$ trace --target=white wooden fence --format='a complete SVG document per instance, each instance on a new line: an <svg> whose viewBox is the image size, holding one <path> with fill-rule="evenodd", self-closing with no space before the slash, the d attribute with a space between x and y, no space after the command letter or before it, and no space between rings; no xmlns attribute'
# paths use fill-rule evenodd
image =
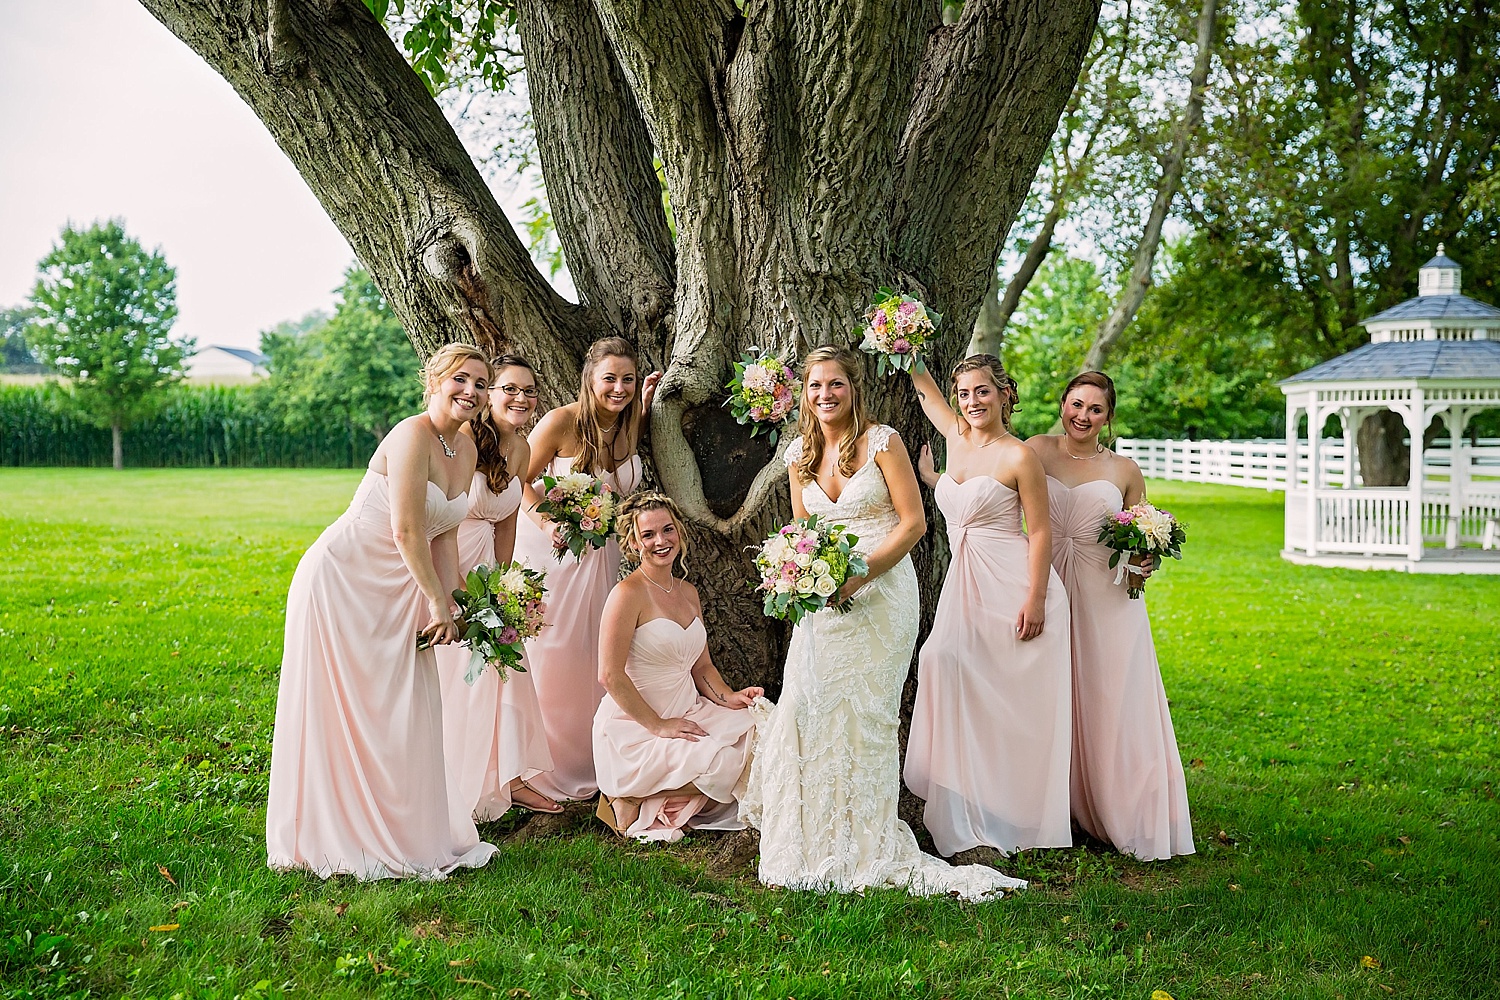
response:
<svg viewBox="0 0 1500 1000"><path fill-rule="evenodd" d="M1147 477L1162 479L1258 487L1270 490L1286 490L1288 445L1285 440L1196 441L1121 439L1114 446L1118 453L1135 459ZM1467 481L1500 480L1500 439L1481 439L1478 447L1465 447L1462 452L1469 459ZM1344 486L1348 465L1343 439L1325 438L1320 441L1320 458L1325 484ZM1451 474L1451 456L1446 439L1440 439L1424 452L1424 480L1446 482ZM1298 487L1306 486L1311 444L1303 440L1298 447Z"/></svg>

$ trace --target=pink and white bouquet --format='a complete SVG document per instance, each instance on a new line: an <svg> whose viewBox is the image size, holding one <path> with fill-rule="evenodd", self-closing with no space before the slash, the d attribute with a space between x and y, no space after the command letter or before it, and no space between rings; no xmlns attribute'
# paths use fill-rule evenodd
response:
<svg viewBox="0 0 1500 1000"><path fill-rule="evenodd" d="M1160 567L1163 555L1181 560L1181 547L1186 539L1185 527L1172 515L1144 500L1121 511L1108 514L1096 541L1114 550L1107 565L1117 570L1115 584L1126 582L1130 599L1139 599L1143 594L1144 578L1139 585L1130 576L1144 576L1143 568L1130 561L1130 556L1139 555L1154 570Z"/></svg>
<svg viewBox="0 0 1500 1000"><path fill-rule="evenodd" d="M563 542L553 553L561 561L564 551L570 551L580 562L585 547L601 548L612 534L618 499L612 487L601 479L581 472L572 472L559 477L542 476L544 499L537 504L536 510L561 527Z"/></svg>
<svg viewBox="0 0 1500 1000"><path fill-rule="evenodd" d="M860 350L877 356L877 375L883 375L888 370L925 371L923 357L941 322L941 315L929 309L917 299L883 287L879 289L880 298L865 312L865 326L855 334L862 335Z"/></svg>
<svg viewBox="0 0 1500 1000"><path fill-rule="evenodd" d="M736 363L734 375L726 387L731 391L727 403L738 423L752 425L751 437L755 436L763 430L769 430L771 445L776 445L780 425L790 418L796 409L798 382L796 373L789 364L770 354L758 353L758 349L744 354L741 361Z"/></svg>
<svg viewBox="0 0 1500 1000"><path fill-rule="evenodd" d="M797 624L805 615L822 610L850 577L868 574L868 566L863 556L853 550L858 538L841 525L824 525L816 514L787 524L763 542L756 557L756 566L760 576L758 589L764 593L764 615ZM835 607L847 611L846 603Z"/></svg>
<svg viewBox="0 0 1500 1000"><path fill-rule="evenodd" d="M503 683L507 670L526 671L521 663L524 641L535 637L543 626L546 609L545 573L532 569L521 563L513 562L503 567L480 565L469 571L464 587L452 592L461 623L460 644L472 651L465 681L472 686L488 664L497 670Z"/></svg>

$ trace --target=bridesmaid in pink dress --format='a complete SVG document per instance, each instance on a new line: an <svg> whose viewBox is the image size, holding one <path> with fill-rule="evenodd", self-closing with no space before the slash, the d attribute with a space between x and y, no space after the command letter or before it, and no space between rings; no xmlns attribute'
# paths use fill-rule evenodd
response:
<svg viewBox="0 0 1500 1000"><path fill-rule="evenodd" d="M1100 372L1086 372L1071 380L1062 399L1063 435L1036 435L1026 442L1038 455L1048 476L1053 529L1053 563L1067 590L1071 606L1074 694L1072 815L1086 832L1141 860L1156 860L1194 852L1185 780L1156 655L1144 598L1132 601L1107 564L1112 551L1096 541L1105 517L1145 498L1145 483L1136 462L1104 448L1098 437L1115 412L1115 390L1111 380Z"/></svg>
<svg viewBox="0 0 1500 1000"><path fill-rule="evenodd" d="M977 354L956 365L951 378L952 409L929 372L910 376L926 415L947 442L948 467L941 477L930 478L948 530L951 558L930 634L919 655L918 686L904 770L906 785L925 802L923 821L941 855L948 856L982 845L1007 853L1020 849L1070 846L1071 668L1067 595L1050 562L1052 544L1046 478L1037 456L1009 431L1016 388L997 357ZM924 446L920 465L925 479L931 477L931 454ZM1023 511L1029 535L1022 532Z"/></svg>
<svg viewBox="0 0 1500 1000"><path fill-rule="evenodd" d="M435 353L425 367L427 409L397 425L379 446L348 510L320 536L298 564L288 596L284 656L278 694L267 812L268 865L277 870L308 870L324 878L343 873L364 880L408 876L439 879L455 868L483 866L496 849L480 841L467 806L450 800L445 779L441 702L433 650L416 648L419 634L439 646L458 637L446 584L457 572L457 530L469 505L465 491L477 463L475 447L459 430L486 402L492 371L483 354L468 345L451 344Z"/></svg>
<svg viewBox="0 0 1500 1000"><path fill-rule="evenodd" d="M465 680L470 657L468 650L452 644L436 651L444 708L444 741L451 795L470 806L477 821L499 820L513 804L534 812L558 813L563 807L527 784L527 780L553 768L535 688L530 672L501 673L487 668L471 686ZM464 428L478 448L478 464L469 492L469 511L457 534L459 578L476 565L508 564L512 559L521 493L521 474L529 467L530 449L522 433L538 406L535 371L523 357L506 355L494 361L495 381L491 388L489 407Z"/></svg>
<svg viewBox="0 0 1500 1000"><path fill-rule="evenodd" d="M648 411L660 373L640 378L634 349L623 338L608 338L592 344L584 358L578 400L548 412L529 435L531 459L523 486L525 515L518 524L515 557L547 571L548 625L528 646L528 659L541 708L553 770L532 779L532 787L554 799L584 800L597 793L592 740L592 718L605 692L598 679L599 625L606 599L620 574L620 551L614 538L598 549L587 549L579 561L564 551L560 561L555 529L537 513L539 477L544 473L557 477L576 470L601 477L622 496L638 487L643 469L637 453L644 415Z"/></svg>
<svg viewBox="0 0 1500 1000"><path fill-rule="evenodd" d="M640 565L610 593L600 627L600 679L607 690L593 721L593 747L600 789L599 817L616 832L644 841L677 841L688 828L734 830L745 827L737 815L737 794L748 766L753 719L747 708L764 693L758 686L732 691L711 662L697 589L672 572L679 557L686 557L686 535L676 504L658 492L632 494L622 507L616 523L628 558Z"/></svg>

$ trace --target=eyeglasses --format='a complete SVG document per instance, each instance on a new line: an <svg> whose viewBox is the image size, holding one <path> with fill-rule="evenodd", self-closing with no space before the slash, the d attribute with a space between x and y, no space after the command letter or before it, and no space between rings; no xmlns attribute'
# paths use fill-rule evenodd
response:
<svg viewBox="0 0 1500 1000"><path fill-rule="evenodd" d="M527 399L534 399L538 397L539 391L536 386L523 387L512 384L508 384L499 387L500 391L505 395L513 397L520 395L524 395Z"/></svg>

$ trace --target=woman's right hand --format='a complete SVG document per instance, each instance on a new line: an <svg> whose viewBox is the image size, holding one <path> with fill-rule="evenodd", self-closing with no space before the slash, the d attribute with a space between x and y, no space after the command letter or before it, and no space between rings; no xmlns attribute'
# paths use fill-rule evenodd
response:
<svg viewBox="0 0 1500 1000"><path fill-rule="evenodd" d="M671 739L683 739L695 742L701 737L705 737L709 735L707 731L695 723L685 718L661 719L651 730L656 737Z"/></svg>
<svg viewBox="0 0 1500 1000"><path fill-rule="evenodd" d="M418 632L419 637L426 637L430 646L448 644L457 641L460 637L460 632L449 605L445 602L429 602L430 623Z"/></svg>
<svg viewBox="0 0 1500 1000"><path fill-rule="evenodd" d="M567 548L563 527L560 523L550 519L544 519L543 526L553 548L560 551Z"/></svg>
<svg viewBox="0 0 1500 1000"><path fill-rule="evenodd" d="M917 464L918 474L922 481L932 489L940 478L935 468L935 463L930 445L925 443L921 447Z"/></svg>

